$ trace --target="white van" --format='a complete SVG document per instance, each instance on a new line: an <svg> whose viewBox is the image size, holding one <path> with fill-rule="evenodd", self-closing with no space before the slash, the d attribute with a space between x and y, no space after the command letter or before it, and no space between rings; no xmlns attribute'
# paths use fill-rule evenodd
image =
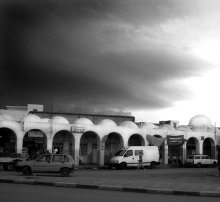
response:
<svg viewBox="0 0 220 202"><path fill-rule="evenodd" d="M125 169L128 167L137 167L139 162L139 155L141 151L142 155L143 166L148 166L152 168L155 168L156 165L159 164L159 151L157 146L129 146L131 147L123 148L115 154L115 155L110 161L112 167L118 168Z"/></svg>

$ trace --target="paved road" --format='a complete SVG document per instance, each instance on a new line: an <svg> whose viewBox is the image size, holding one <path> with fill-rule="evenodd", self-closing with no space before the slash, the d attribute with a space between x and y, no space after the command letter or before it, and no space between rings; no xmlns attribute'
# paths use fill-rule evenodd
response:
<svg viewBox="0 0 220 202"><path fill-rule="evenodd" d="M220 179L217 168L159 168L154 170L149 169L136 171L135 169L131 170L77 170L69 177L60 177L60 175L39 174L35 176L26 177L21 175L21 173L12 172L0 171L0 181L8 180L15 181L15 183L23 183L38 184L41 182L48 182L52 185L56 184L56 186L63 186L61 185L76 187L84 187L80 185L88 185L84 188L107 189L123 190L137 191L135 190L142 191L144 188L149 193L154 193L179 194L208 195L211 193L216 196L220 196Z"/></svg>
<svg viewBox="0 0 220 202"><path fill-rule="evenodd" d="M153 202L162 202L160 201L169 202L203 202L219 202L219 198L208 197L186 196L157 195L140 193L119 192L113 191L102 191L86 189L65 188L61 187L51 187L27 185L9 184L0 183L0 191L1 189L0 200L2 202L40 202L38 201L45 202L67 202L71 201L76 202L113 202L111 201L120 202L144 202L148 201Z"/></svg>

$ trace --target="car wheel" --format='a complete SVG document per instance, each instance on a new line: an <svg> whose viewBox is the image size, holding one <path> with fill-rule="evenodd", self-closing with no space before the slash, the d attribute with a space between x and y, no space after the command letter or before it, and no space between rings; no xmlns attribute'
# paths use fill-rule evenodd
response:
<svg viewBox="0 0 220 202"><path fill-rule="evenodd" d="M61 175L65 177L69 176L70 175L70 171L69 168L62 168L61 171Z"/></svg>
<svg viewBox="0 0 220 202"><path fill-rule="evenodd" d="M7 164L3 164L3 166L2 166L4 171L8 171L8 165Z"/></svg>
<svg viewBox="0 0 220 202"><path fill-rule="evenodd" d="M31 175L31 169L30 168L26 166L26 167L23 168L22 173L22 174L27 176Z"/></svg>
<svg viewBox="0 0 220 202"><path fill-rule="evenodd" d="M213 167L216 167L217 166L216 162L213 162Z"/></svg>
<svg viewBox="0 0 220 202"><path fill-rule="evenodd" d="M122 165L121 166L120 165L121 169L125 170L123 169L127 169L127 164L124 162L120 164Z"/></svg>
<svg viewBox="0 0 220 202"><path fill-rule="evenodd" d="M201 166L201 163L198 163L197 166L199 168L201 168L202 164Z"/></svg>
<svg viewBox="0 0 220 202"><path fill-rule="evenodd" d="M151 162L150 168L152 169L156 168L156 163L155 162Z"/></svg>
<svg viewBox="0 0 220 202"><path fill-rule="evenodd" d="M9 171L13 171L14 169L14 165L11 163L10 162L7 166L7 170Z"/></svg>

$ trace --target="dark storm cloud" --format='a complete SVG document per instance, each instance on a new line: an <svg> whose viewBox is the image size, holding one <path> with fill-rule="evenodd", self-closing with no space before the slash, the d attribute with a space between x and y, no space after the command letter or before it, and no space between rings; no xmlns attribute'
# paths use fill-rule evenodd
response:
<svg viewBox="0 0 220 202"><path fill-rule="evenodd" d="M53 100L59 110L66 110L64 106L77 110L83 107L89 111L111 109L159 108L171 106L173 101L187 98L189 91L182 86L169 87L164 83L191 76L197 75L199 70L204 69L204 64L171 48L149 41L144 48L136 43L137 29L143 26L155 26L170 19L185 17L186 10L188 16L195 12L193 6L188 7L179 2L173 1L115 1L87 1L83 0L75 1L14 1L10 2L4 1L1 5L1 40L3 61L1 71L1 83L0 88L2 92L1 105L36 103L47 103ZM155 38L149 32L148 38Z"/></svg>

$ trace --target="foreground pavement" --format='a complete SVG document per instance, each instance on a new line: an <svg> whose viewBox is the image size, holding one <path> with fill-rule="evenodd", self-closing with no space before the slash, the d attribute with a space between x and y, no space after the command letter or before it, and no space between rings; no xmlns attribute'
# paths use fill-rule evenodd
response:
<svg viewBox="0 0 220 202"><path fill-rule="evenodd" d="M14 171L0 171L0 183L16 183L36 185L58 186L63 187L78 188L82 188L104 190L123 191L159 194L189 195L196 196L207 196L220 197L220 177L217 168L158 168L156 169L148 169L135 171L135 169L125 170L90 169L85 170L81 169L75 170L70 177L61 177L60 175L50 174L38 174L30 176L22 176L22 174Z"/></svg>

